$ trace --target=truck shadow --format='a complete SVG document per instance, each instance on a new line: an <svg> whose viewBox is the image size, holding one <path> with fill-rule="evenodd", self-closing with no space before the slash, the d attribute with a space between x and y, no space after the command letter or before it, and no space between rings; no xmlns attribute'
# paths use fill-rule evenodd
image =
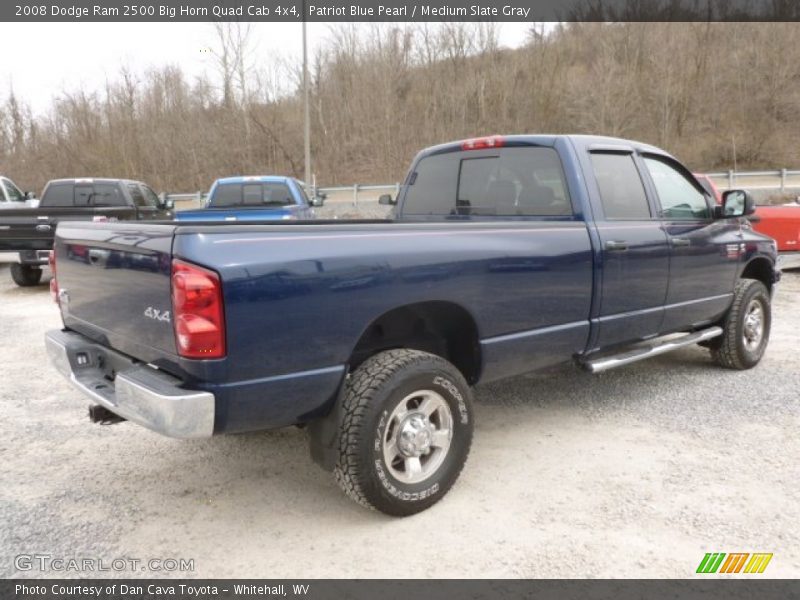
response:
<svg viewBox="0 0 800 600"><path fill-rule="evenodd" d="M239 522L243 514L262 523L274 523L277 518L309 518L321 523L349 521L355 523L392 521L389 517L358 507L339 490L331 475L315 465L309 456L306 432L295 427L281 430L238 434L197 441L177 441L153 436L148 432L126 432L126 436L147 436L151 444L163 449L157 452L158 460L149 460L146 470L129 452L126 466L118 465L128 477L160 482L149 489L147 502L151 504L156 496L159 511L214 513L214 520ZM685 430L695 418L691 402L663 401L665 387L674 390L676 383L690 385L707 379L706 384L717 388L716 377L708 377L709 369L715 368L703 349L685 349L652 361L599 375L590 375L570 367L553 369L545 373L520 377L479 387L476 391L476 420L474 450L479 457L483 438L533 436L543 434L542 420L556 418L553 429L543 435L558 435L558 419L601 421L609 417L629 419L671 429ZM736 373L719 371L731 379L730 385L735 387ZM281 506L280 517L272 509Z"/></svg>

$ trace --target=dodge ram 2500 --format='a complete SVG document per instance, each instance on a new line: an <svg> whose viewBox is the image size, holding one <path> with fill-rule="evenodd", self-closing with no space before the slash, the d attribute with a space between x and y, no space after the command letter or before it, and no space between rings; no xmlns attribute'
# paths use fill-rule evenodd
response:
<svg viewBox="0 0 800 600"><path fill-rule="evenodd" d="M409 515L433 505L454 484L465 462L473 433L472 385L573 361L596 373L694 343L707 346L718 364L729 369L751 369L763 357L770 333L771 295L779 278L774 241L743 227L741 217L753 212L752 197L740 190L727 191L719 207L687 169L661 149L630 141L599 137L534 135L480 138L428 148L415 157L389 220L341 222L229 223L60 223L56 234L54 271L64 329L48 332L45 341L54 366L95 403L89 414L95 422L128 420L165 435L188 438L306 424L313 458L332 472L345 492L362 504L393 515Z"/></svg>

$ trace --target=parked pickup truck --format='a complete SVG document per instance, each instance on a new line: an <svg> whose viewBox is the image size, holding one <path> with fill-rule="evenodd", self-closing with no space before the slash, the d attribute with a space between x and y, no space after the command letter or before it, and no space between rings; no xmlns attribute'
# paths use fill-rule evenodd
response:
<svg viewBox="0 0 800 600"><path fill-rule="evenodd" d="M465 140L425 149L414 160L389 220L228 224L60 223L55 245L56 286L64 328L47 333L46 344L54 366L96 404L89 412L94 421L111 422L127 419L165 435L187 438L307 424L313 459L334 473L341 487L357 502L392 515L410 515L431 506L447 492L461 472L470 447L474 420L471 386L572 361L596 373L691 344L703 343L722 367L748 370L762 359L771 330L770 299L778 279L775 242L742 226L741 217L753 211L753 199L744 191L727 191L719 208L682 164L656 147L619 139L573 136L511 136Z"/></svg>
<svg viewBox="0 0 800 600"><path fill-rule="evenodd" d="M800 202L782 205L764 206L758 206L753 217L753 228L757 231L776 240L779 254L779 266L783 269L795 269L800 268Z"/></svg>
<svg viewBox="0 0 800 600"><path fill-rule="evenodd" d="M227 177L214 182L210 191L207 205L204 209L180 211L176 213L175 221L260 221L283 220L305 220L314 218L314 206L322 206L322 197L315 197L313 201L307 197L302 183L290 177L273 176Z"/></svg>
<svg viewBox="0 0 800 600"><path fill-rule="evenodd" d="M172 217L171 206L161 202L149 186L141 182L115 179L62 179L50 181L46 186L38 207L20 207L0 210L0 252L18 253L11 267L11 276L18 286L34 286L40 282L42 275L42 266L47 264L49 251L53 246L56 224L61 220L79 221L118 220L158 220Z"/></svg>

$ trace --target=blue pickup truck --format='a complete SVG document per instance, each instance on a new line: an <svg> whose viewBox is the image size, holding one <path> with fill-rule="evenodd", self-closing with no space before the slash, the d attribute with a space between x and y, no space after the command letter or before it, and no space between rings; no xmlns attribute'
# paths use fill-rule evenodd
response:
<svg viewBox="0 0 800 600"><path fill-rule="evenodd" d="M771 298L779 278L774 241L747 228L743 218L754 211L752 198L744 191L730 190L719 207L686 168L659 148L626 140L596 137L531 135L473 139L427 148L415 158L397 200L385 197L380 202L394 205L390 220L253 223L59 223L55 247L55 285L64 327L47 333L46 344L54 366L95 403L89 416L101 422L128 420L165 435L188 438L297 425L308 427L312 458L333 473L343 489L359 503L393 515L410 515L431 506L451 488L466 461L473 430L472 386L571 361L596 373L691 344L705 345L719 365L733 370L755 367L766 350L771 324Z"/></svg>
<svg viewBox="0 0 800 600"><path fill-rule="evenodd" d="M175 214L175 221L246 221L305 220L315 218L314 207L322 205L322 198L317 196L309 200L302 183L291 177L275 176L248 176L217 179L210 189L207 205L204 209L180 211Z"/></svg>

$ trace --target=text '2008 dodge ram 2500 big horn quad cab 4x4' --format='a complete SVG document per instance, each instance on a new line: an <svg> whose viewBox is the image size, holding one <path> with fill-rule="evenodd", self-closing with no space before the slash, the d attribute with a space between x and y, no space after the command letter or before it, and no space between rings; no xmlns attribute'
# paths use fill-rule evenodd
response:
<svg viewBox="0 0 800 600"><path fill-rule="evenodd" d="M49 251L52 247L58 221L137 220L163 219L172 217L171 207L162 203L150 187L140 182L127 180L87 178L83 179L63 179L50 181L46 186L39 205L0 210L0 252L13 252L19 254L11 269L12 278L18 286L35 286L40 282L42 275L42 266L47 263Z"/></svg>
<svg viewBox="0 0 800 600"><path fill-rule="evenodd" d="M93 420L127 419L166 435L190 438L307 423L313 458L333 473L354 500L392 515L408 515L429 507L447 492L465 464L473 433L472 385L575 360L591 371L600 371L696 342L708 346L719 364L739 370L755 366L763 356L769 335L771 294L777 279L775 242L742 226L742 217L754 210L748 193L730 190L719 208L685 167L658 148L623 140L580 136L513 136L475 139L428 148L416 157L398 199L393 220L264 224L62 223L57 230L55 270L64 329L47 333L46 343L54 365L96 403Z"/></svg>

